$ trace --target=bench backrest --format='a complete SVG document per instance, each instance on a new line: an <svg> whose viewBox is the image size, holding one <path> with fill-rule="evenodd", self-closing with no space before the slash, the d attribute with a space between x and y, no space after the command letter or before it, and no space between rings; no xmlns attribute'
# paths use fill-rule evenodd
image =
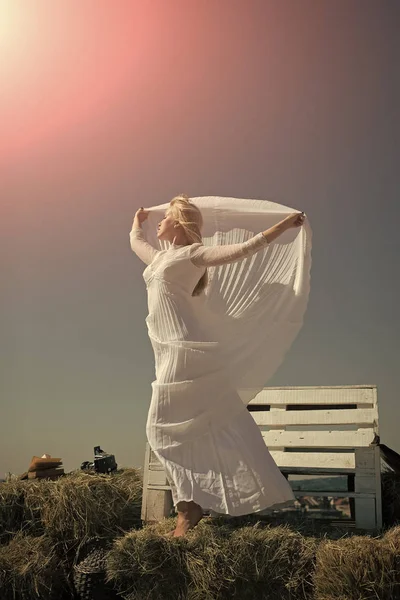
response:
<svg viewBox="0 0 400 600"><path fill-rule="evenodd" d="M249 403L248 408L259 427L271 454L279 467L288 467L305 466L319 468L355 468L355 448L366 447L370 445L376 434L379 434L378 419L377 389L375 385L361 385L359 386L340 386L265 388Z"/></svg>

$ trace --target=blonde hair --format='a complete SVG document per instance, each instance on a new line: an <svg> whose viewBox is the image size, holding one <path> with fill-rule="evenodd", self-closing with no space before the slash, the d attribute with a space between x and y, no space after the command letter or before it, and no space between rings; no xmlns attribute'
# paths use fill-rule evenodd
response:
<svg viewBox="0 0 400 600"><path fill-rule="evenodd" d="M170 201L170 205L166 212L177 222L180 224L183 229L187 239L190 245L197 242L202 243L201 229L203 225L203 218L200 210L195 204L191 203L189 197L185 194L179 194ZM192 296L197 296L204 290L208 283L207 269L199 280L192 293Z"/></svg>

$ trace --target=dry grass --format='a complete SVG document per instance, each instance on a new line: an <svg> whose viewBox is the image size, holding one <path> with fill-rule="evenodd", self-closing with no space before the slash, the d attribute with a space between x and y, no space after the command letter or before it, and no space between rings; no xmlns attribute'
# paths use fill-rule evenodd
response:
<svg viewBox="0 0 400 600"><path fill-rule="evenodd" d="M8 544L0 546L0 580L1 600L10 600L16 598L21 598L25 600L60 600L66 593L70 597L67 579L61 565L53 542L45 536L34 537L26 535L22 532L18 532Z"/></svg>
<svg viewBox="0 0 400 600"><path fill-rule="evenodd" d="M70 582L74 562L83 558L90 539L97 536L108 540L113 545L106 561L108 578L127 600L400 600L400 526L394 527L381 536L343 534L340 530L332 531L309 520L284 513L258 521L257 515L228 519L205 519L185 538L165 538L161 535L174 528L176 519L166 519L161 523L141 528L140 516L142 483L140 470L125 469L111 476L77 471L55 481L46 480L10 481L0 484L0 600L59 600L72 597ZM400 478L392 473L383 475L384 502L387 527L400 518Z"/></svg>
<svg viewBox="0 0 400 600"><path fill-rule="evenodd" d="M139 471L135 469L126 469L111 476L93 473L89 474L79 471L67 475L55 481L47 480L10 481L0 485L0 542L4 543L18 531L37 536L45 534L53 539L63 541L69 545L73 542L85 543L88 538L95 536L115 536L141 524L140 518L142 479Z"/></svg>
<svg viewBox="0 0 400 600"><path fill-rule="evenodd" d="M400 600L400 526L388 531L382 538L374 538L367 536L355 536L337 541L327 540L320 544L317 552L316 569L314 579L316 590L316 600Z"/></svg>
<svg viewBox="0 0 400 600"><path fill-rule="evenodd" d="M8 541L13 533L19 530L23 521L24 501L24 493L25 487L23 482L21 482L14 480L6 483L0 483L0 544Z"/></svg>
<svg viewBox="0 0 400 600"><path fill-rule="evenodd" d="M0 485L0 599L39 598L47 600L56 589L56 600L60 600L57 581L70 581L73 565L83 555L88 541L95 537L114 539L133 528L141 526L140 516L142 488L141 472L136 469L126 469L111 475L107 475L77 471L55 480L24 480L12 479ZM72 598L70 589L67 598Z"/></svg>
<svg viewBox="0 0 400 600"><path fill-rule="evenodd" d="M108 557L108 576L126 600L222 600L236 598L243 600L265 599L272 600L297 600L309 598L311 593L313 566L317 542L316 538L307 538L285 526L272 527L259 524L237 528L227 525L203 521L185 538L164 538L160 534L173 528L174 520L169 519L163 523L131 532L116 542Z"/></svg>

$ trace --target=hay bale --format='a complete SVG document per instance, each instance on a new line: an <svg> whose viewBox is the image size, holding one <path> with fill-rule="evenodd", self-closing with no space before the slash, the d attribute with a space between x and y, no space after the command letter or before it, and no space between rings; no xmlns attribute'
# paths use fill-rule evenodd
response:
<svg viewBox="0 0 400 600"><path fill-rule="evenodd" d="M54 538L61 538L66 541L78 540L83 542L88 538L95 536L115 535L120 531L125 531L141 523L140 517L142 481L136 469L129 469L119 475L90 474L79 471L67 477L62 478L54 482L48 481L46 486L38 486L28 489L25 498L26 509L31 513L39 506L42 522L47 534Z"/></svg>
<svg viewBox="0 0 400 600"><path fill-rule="evenodd" d="M315 576L316 600L400 600L400 527L395 530L389 532L380 539L367 536L355 536L337 541L327 540L321 543L317 551Z"/></svg>
<svg viewBox="0 0 400 600"><path fill-rule="evenodd" d="M23 520L24 506L24 497L23 482L15 481L11 481L6 483L0 483L0 544L6 543L12 538L13 534L21 528Z"/></svg>
<svg viewBox="0 0 400 600"><path fill-rule="evenodd" d="M264 526L243 527L233 532L228 541L228 555L234 580L227 590L226 598L236 597L244 600L256 598L272 600L302 600L311 597L313 584L312 579L315 563L315 556L318 542L315 538L303 536L286 525L276 527Z"/></svg>
<svg viewBox="0 0 400 600"><path fill-rule="evenodd" d="M166 532L166 525L164 521L160 526L156 525L150 525L140 530L132 531L116 541L107 558L107 582L111 582L125 600L149 598L153 600L186 600L188 577L181 544L173 543L159 534Z"/></svg>
<svg viewBox="0 0 400 600"><path fill-rule="evenodd" d="M233 597L232 592L237 575L235 571L235 563L232 559L229 546L230 538L234 530L228 523L221 523L216 526L211 522L202 521L190 534L184 546L179 542L184 553L184 558L189 579L188 586L189 592L187 597L191 600L195 600Z"/></svg>
<svg viewBox="0 0 400 600"><path fill-rule="evenodd" d="M2 600L20 599L27 600L59 600L64 597L70 597L70 590L65 573L60 564L53 542L45 536L35 537L26 535L22 532L18 532L8 544L0 546L0 587Z"/></svg>
<svg viewBox="0 0 400 600"><path fill-rule="evenodd" d="M63 541L69 545L73 542L84 543L86 539L98 535L115 535L141 525L140 512L141 508L142 482L141 473L136 469L125 469L110 475L79 471L71 473L54 481L46 480L11 481L0 484L0 534L5 542L7 536L20 530L35 536L46 535L54 539Z"/></svg>
<svg viewBox="0 0 400 600"><path fill-rule="evenodd" d="M391 548L394 553L400 553L400 525L398 526L387 529L383 536L383 542Z"/></svg>
<svg viewBox="0 0 400 600"><path fill-rule="evenodd" d="M176 519L166 519L162 524L146 526L140 531L133 531L116 542L110 552L107 562L108 577L126 600L136 600L149 597L155 600L207 600L258 599L301 600L311 597L312 576L317 540L306 538L286 527L264 527L260 524L238 529L222 524L214 525L204 520L184 538L165 538L161 535L174 526Z"/></svg>

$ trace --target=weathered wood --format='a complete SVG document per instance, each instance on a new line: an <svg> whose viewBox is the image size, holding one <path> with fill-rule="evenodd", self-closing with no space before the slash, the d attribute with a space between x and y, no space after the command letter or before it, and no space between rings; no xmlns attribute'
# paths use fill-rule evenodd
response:
<svg viewBox="0 0 400 600"><path fill-rule="evenodd" d="M281 472L286 472L304 474L308 473L312 474L323 473L355 473L355 466L354 453L335 453L325 452L311 453L275 451L271 451L270 454L281 468ZM164 471L160 461L150 463L150 468L146 471ZM310 466L305 466L308 461Z"/></svg>
<svg viewBox="0 0 400 600"><path fill-rule="evenodd" d="M154 489L148 488L146 499L145 522L158 522L169 515L172 508L172 495L170 489Z"/></svg>
<svg viewBox="0 0 400 600"><path fill-rule="evenodd" d="M351 469L355 469L355 460L354 453L314 452L291 452L277 451L271 448L270 453L279 467L295 467L308 466L312 468L317 467L323 468L324 467Z"/></svg>
<svg viewBox="0 0 400 600"><path fill-rule="evenodd" d="M304 472L316 473L318 470L324 473L335 472L344 472L355 473L355 459L354 452L306 452L293 452L277 451L274 449L269 452L277 464L281 468L282 472L287 471L293 473L306 473ZM154 455L152 462L146 472L155 470L164 472L162 465Z"/></svg>
<svg viewBox="0 0 400 600"><path fill-rule="evenodd" d="M375 494L373 492L369 493L358 493L346 491L318 490L294 490L293 492L296 497L303 497L307 496L316 497L346 498L359 498L366 499L375 498Z"/></svg>
<svg viewBox="0 0 400 600"><path fill-rule="evenodd" d="M149 475L148 478L148 486L157 485L168 485L169 483L164 470L159 468L158 469L154 469L148 470Z"/></svg>
<svg viewBox="0 0 400 600"><path fill-rule="evenodd" d="M251 412L252 417L259 426L271 426L276 427L280 426L301 425L322 425L326 426L331 425L365 425L374 426L378 417L377 409L348 409L344 408L340 410L304 410L298 411L276 410L272 409L264 412L260 411Z"/></svg>
<svg viewBox="0 0 400 600"><path fill-rule="evenodd" d="M278 430L262 431L263 438L268 448L276 446L304 448L309 448L316 447L321 448L325 447L330 448L354 448L358 446L368 446L372 441L375 435L374 429L362 429L355 431L292 431Z"/></svg>
<svg viewBox="0 0 400 600"><path fill-rule="evenodd" d="M143 479L142 501L141 510L141 521L147 521L146 512L147 514L147 501L148 485L150 462L150 458L151 450L148 442L146 442L145 449L145 457Z"/></svg>
<svg viewBox="0 0 400 600"><path fill-rule="evenodd" d="M375 472L376 465L375 460L376 446L373 446L365 448L355 448L355 467L358 472Z"/></svg>
<svg viewBox="0 0 400 600"><path fill-rule="evenodd" d="M364 475L359 472L356 472L357 477L355 479L355 493L373 492L374 494L376 487L376 482L375 473L369 474Z"/></svg>
<svg viewBox="0 0 400 600"><path fill-rule="evenodd" d="M279 405L283 406L288 405L320 405L327 404L331 405L350 404L355 404L360 405L365 404L376 405L376 386L333 386L331 387L323 386L321 387L305 387L293 388L289 387L281 388L264 388L255 398L250 401L249 406L256 405Z"/></svg>
<svg viewBox="0 0 400 600"><path fill-rule="evenodd" d="M340 468L331 468L327 467L323 468L316 468L304 466L302 467L286 467L278 466L283 474L287 474L316 475L340 475L338 474L348 475L355 474L355 469L339 467Z"/></svg>
<svg viewBox="0 0 400 600"><path fill-rule="evenodd" d="M355 448L355 465L356 469L355 488L355 492L363 492L368 489L374 491L374 502L373 504L360 501L355 497L356 527L363 528L380 530L382 526L381 482L380 455L380 451L378 446L372 446L368 448ZM375 525L371 526L372 518L368 511L374 510L373 520Z"/></svg>
<svg viewBox="0 0 400 600"><path fill-rule="evenodd" d="M363 529L368 530L375 531L379 529L376 518L376 501L374 496L370 497L365 497L365 494L355 495L355 499L356 527L358 529Z"/></svg>
<svg viewBox="0 0 400 600"><path fill-rule="evenodd" d="M169 490L170 492L170 488L169 484L160 485L154 484L149 484L148 487L148 489L157 490L162 490L166 491Z"/></svg>

